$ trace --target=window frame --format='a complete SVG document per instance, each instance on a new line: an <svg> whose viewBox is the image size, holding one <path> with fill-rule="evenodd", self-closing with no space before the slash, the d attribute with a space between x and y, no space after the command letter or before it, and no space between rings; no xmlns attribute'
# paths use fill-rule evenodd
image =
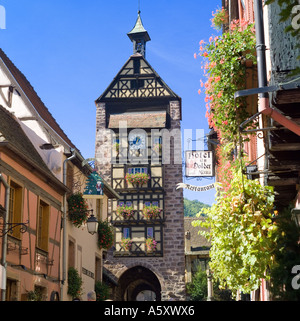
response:
<svg viewBox="0 0 300 321"><path fill-rule="evenodd" d="M23 217L23 209L24 205L23 200L23 193L24 189L22 185L18 184L14 179L10 179L9 185L10 187L9 204L8 223L22 223ZM7 234L15 238L20 239L21 239L21 226L15 228Z"/></svg>
<svg viewBox="0 0 300 321"><path fill-rule="evenodd" d="M125 238L130 238L131 240L131 228L129 227L123 227L122 230L122 237ZM125 233L125 231L128 231L128 233L126 233L126 236ZM129 235L127 236L126 237L127 234Z"/></svg>
<svg viewBox="0 0 300 321"><path fill-rule="evenodd" d="M50 212L50 205L46 203L46 202L39 198L38 201L37 221L36 232L36 247L43 251L48 252L49 246L49 234Z"/></svg>

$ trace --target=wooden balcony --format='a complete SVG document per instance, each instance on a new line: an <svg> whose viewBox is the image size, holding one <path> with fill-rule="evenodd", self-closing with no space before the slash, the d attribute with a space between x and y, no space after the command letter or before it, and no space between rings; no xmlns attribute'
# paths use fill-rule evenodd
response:
<svg viewBox="0 0 300 321"><path fill-rule="evenodd" d="M133 217L128 218L124 218L122 215L118 215L114 210L111 217L111 222L114 226L127 225L153 225L162 224L165 222L165 218L164 211L163 211L159 214L157 218L153 219L145 219L142 210L135 210L134 213Z"/></svg>
<svg viewBox="0 0 300 321"><path fill-rule="evenodd" d="M127 257L159 257L163 256L162 246L161 245L161 241L157 241L157 248L153 251L150 252L146 251L146 248L145 241L136 242L138 241L132 243L131 247L129 250L122 247L121 242L116 242L115 247L116 249L113 254L116 258L116 256Z"/></svg>
<svg viewBox="0 0 300 321"><path fill-rule="evenodd" d="M162 178L160 177L151 177L148 182L142 185L134 185L129 183L124 179L126 178L113 178L112 181L112 185L114 189L116 192L120 192L125 190L134 193L140 192L139 193L145 192L149 190L152 191L156 190L156 191L160 190L163 191Z"/></svg>
<svg viewBox="0 0 300 321"><path fill-rule="evenodd" d="M135 165L131 164L123 164L125 165L114 164L112 168L112 177L111 184L114 190L119 191L126 190L126 191L135 193L139 192L143 192L148 190L152 191L159 190L163 190L164 183L163 170L163 166L159 164L152 164L149 163L145 164L139 164ZM141 185L133 184L129 183L125 178L127 174L136 174L139 173L144 173L149 175L150 179L145 183Z"/></svg>
<svg viewBox="0 0 300 321"><path fill-rule="evenodd" d="M286 206L293 202L298 192L299 187L300 155L300 141L299 136L292 132L288 129L283 127L275 121L271 119L271 126L277 128L276 130L271 130L269 135L268 158L269 164L268 185L274 186L274 189L276 193L275 203L278 208ZM284 115L300 125L300 112L299 108L300 98L300 91L298 88L293 90L286 90L278 91L273 101L274 106Z"/></svg>

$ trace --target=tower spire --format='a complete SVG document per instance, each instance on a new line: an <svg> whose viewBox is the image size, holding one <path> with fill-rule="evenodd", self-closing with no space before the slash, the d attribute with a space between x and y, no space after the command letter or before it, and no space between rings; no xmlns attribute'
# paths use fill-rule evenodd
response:
<svg viewBox="0 0 300 321"><path fill-rule="evenodd" d="M142 54L145 58L146 50L146 42L151 40L149 35L148 33L143 26L140 14L141 12L139 7L138 14L138 16L135 25L132 30L128 33L127 34L130 39L133 43L133 51L135 55L135 53L139 53Z"/></svg>

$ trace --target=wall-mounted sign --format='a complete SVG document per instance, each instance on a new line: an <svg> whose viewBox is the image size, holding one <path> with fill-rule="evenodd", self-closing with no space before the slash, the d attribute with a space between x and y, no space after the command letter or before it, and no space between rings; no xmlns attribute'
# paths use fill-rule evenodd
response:
<svg viewBox="0 0 300 321"><path fill-rule="evenodd" d="M100 199L103 198L103 194L104 184L102 179L97 172L92 172L89 176L87 180L85 189L83 194L83 198L96 198Z"/></svg>
<svg viewBox="0 0 300 321"><path fill-rule="evenodd" d="M182 188L187 189L193 191L202 192L207 191L214 188L221 188L221 184L219 183L214 183L204 186L196 186L188 184L182 183L178 183L176 187L176 189Z"/></svg>
<svg viewBox="0 0 300 321"><path fill-rule="evenodd" d="M211 151L186 151L185 154L185 175L189 177L210 177L214 176L213 156L213 152Z"/></svg>

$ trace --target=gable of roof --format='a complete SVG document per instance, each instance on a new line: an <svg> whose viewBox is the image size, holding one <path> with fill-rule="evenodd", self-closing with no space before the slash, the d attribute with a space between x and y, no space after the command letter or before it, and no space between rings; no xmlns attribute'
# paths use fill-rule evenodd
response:
<svg viewBox="0 0 300 321"><path fill-rule="evenodd" d="M104 100L117 99L140 98L170 98L178 100L182 99L172 91L142 55L137 53L132 55L121 69L108 87L96 101L96 103L100 102Z"/></svg>
<svg viewBox="0 0 300 321"><path fill-rule="evenodd" d="M43 102L22 72L16 67L0 47L0 57L6 66L8 70L14 78L21 88L26 96L34 107L42 119L62 138L70 147L75 148L75 147L71 141L58 124Z"/></svg>

